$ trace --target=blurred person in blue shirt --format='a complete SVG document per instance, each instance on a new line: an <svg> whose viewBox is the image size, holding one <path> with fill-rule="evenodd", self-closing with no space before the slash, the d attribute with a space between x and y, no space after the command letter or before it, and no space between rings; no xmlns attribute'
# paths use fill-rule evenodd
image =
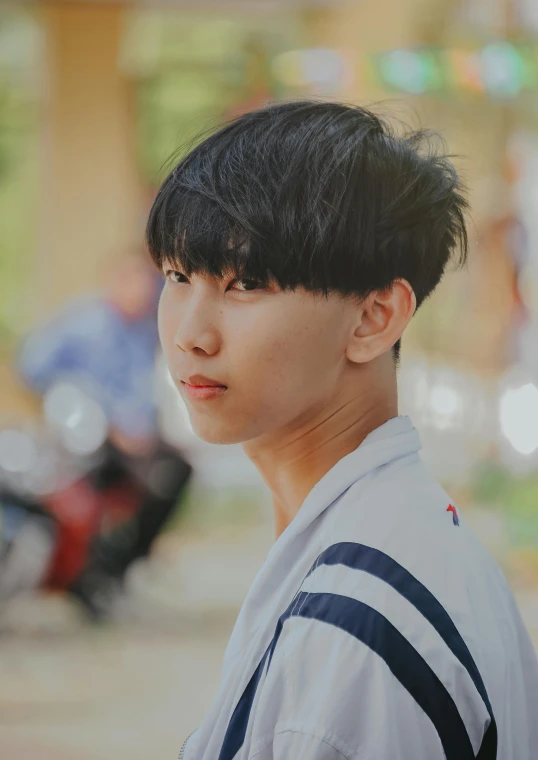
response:
<svg viewBox="0 0 538 760"><path fill-rule="evenodd" d="M154 395L154 365L159 344L156 320L156 311L162 285L160 278L139 255L124 253L113 262L105 290L82 296L68 304L46 323L35 328L25 341L19 354L18 365L22 377L33 390L42 395L58 380L68 380L80 387L97 401L106 415L111 431L111 439L128 452L148 450L157 437L157 407Z"/></svg>
<svg viewBox="0 0 538 760"><path fill-rule="evenodd" d="M142 254L125 252L116 257L109 267L104 291L87 294L71 302L44 324L37 326L23 342L18 354L18 369L26 384L41 397L58 381L67 381L78 387L99 404L108 422L108 437L100 452L98 464L91 472L92 486L102 491L120 482L133 481L142 491L145 497L136 515L108 534L101 534L96 537L87 566L72 588L94 618L105 616L129 566L134 560L148 554L153 541L178 501L179 496L190 477L192 468L177 449L166 444L159 436L157 400L155 396L155 365L159 344L156 316L163 281Z"/></svg>

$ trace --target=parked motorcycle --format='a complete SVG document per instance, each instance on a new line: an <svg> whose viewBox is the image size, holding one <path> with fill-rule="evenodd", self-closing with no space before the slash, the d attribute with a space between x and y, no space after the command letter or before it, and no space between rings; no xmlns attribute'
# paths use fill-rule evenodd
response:
<svg viewBox="0 0 538 760"><path fill-rule="evenodd" d="M42 419L38 425L7 427L0 431L0 603L24 591L37 588L63 590L79 600L90 619L107 618L115 597L122 587L126 571L132 562L149 554L153 543L174 510L182 506L185 489L190 480L193 468L178 449L160 439L145 453L127 452L118 446L111 435L104 415L95 401L74 385L62 381L45 393Z"/></svg>

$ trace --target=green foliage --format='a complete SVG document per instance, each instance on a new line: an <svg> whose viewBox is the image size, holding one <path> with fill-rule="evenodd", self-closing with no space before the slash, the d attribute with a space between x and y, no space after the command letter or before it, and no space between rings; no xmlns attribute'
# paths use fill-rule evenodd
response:
<svg viewBox="0 0 538 760"><path fill-rule="evenodd" d="M27 311L22 302L22 288L34 255L37 206L38 164L37 157L38 115L35 82L38 52L38 37L33 17L24 11L3 9L0 13L0 224L2 232L0 239L0 349L5 350L11 347L25 328L24 316Z"/></svg>
<svg viewBox="0 0 538 760"><path fill-rule="evenodd" d="M275 54L291 46L297 35L297 28L290 15L285 17L228 13L224 16L184 12L176 13L143 11L133 17L125 45L124 64L136 82L136 98L139 159L145 176L150 184L157 184L162 177L168 160L172 157L177 160L197 143L204 133L218 126L238 104L254 100L263 93L274 98L283 95L272 74L271 61Z"/></svg>
<svg viewBox="0 0 538 760"><path fill-rule="evenodd" d="M489 462L478 467L473 478L471 488L471 495L476 502L488 505L500 511L505 519L505 523L510 542L519 546L538 546L538 473L533 472L525 476L516 476L501 465Z"/></svg>
<svg viewBox="0 0 538 760"><path fill-rule="evenodd" d="M164 165L173 153L178 158L195 142L197 137L214 119L216 114L223 111L229 97L228 87L225 83L196 71L165 71L149 78L139 84L137 93L138 109L138 148L140 161L145 175L153 184L162 173Z"/></svg>

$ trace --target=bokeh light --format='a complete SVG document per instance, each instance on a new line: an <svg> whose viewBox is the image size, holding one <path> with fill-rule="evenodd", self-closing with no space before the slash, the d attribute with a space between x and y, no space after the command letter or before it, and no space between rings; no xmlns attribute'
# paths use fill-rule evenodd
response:
<svg viewBox="0 0 538 760"><path fill-rule="evenodd" d="M108 431L108 423L104 413L98 404L75 385L67 382L59 382L51 387L44 396L44 412L46 420L59 431L66 449L76 454L88 454L99 448L105 441Z"/></svg>
<svg viewBox="0 0 538 760"><path fill-rule="evenodd" d="M538 387L531 381L515 385L511 384L501 391L499 402L499 417L501 432L516 452L524 456L529 456L538 451Z"/></svg>

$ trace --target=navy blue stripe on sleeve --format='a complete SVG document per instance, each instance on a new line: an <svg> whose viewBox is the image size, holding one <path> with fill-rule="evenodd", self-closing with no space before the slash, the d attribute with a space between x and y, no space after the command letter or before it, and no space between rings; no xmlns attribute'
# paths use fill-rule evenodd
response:
<svg viewBox="0 0 538 760"><path fill-rule="evenodd" d="M275 635L237 705L228 726L218 760L233 760L244 742L249 719L257 688L267 661L269 665L277 643L286 620L297 615L334 625L352 635L382 657L395 676L430 718L440 738L447 760L474 760L474 753L465 726L449 693L433 671L405 638L386 618L369 606L351 598L333 594L321 594L300 592L279 620Z"/></svg>
<svg viewBox="0 0 538 760"><path fill-rule="evenodd" d="M259 682L261 677L269 654L274 643L271 642L249 682L235 709L229 722L219 756L219 760L233 760L239 750L243 746L250 714Z"/></svg>
<svg viewBox="0 0 538 760"><path fill-rule="evenodd" d="M429 590L407 570L387 554L375 548L352 542L342 542L328 547L318 558L307 575L307 577L320 565L343 565L366 572L389 584L412 604L433 626L449 648L468 672L490 715L490 723L484 736L478 760L497 760L497 729L490 701L484 684L477 667L466 644L446 610Z"/></svg>
<svg viewBox="0 0 538 760"><path fill-rule="evenodd" d="M447 612L429 590L408 571L388 555L376 549L357 543L343 542L331 546L320 555L306 577L322 564L329 565L340 564L372 574L390 585L411 603L434 627L452 652L467 670L484 702L491 719L476 760L497 760L497 729L489 698L477 667L467 646ZM301 605L297 603L297 597L305 597L304 592L300 592L280 618L272 641L247 686L232 715L219 756L219 760L232 760L243 744L250 714L258 685L266 664L269 666L284 623L291 615L293 609L301 609ZM457 740L468 749L458 750L459 754L447 755L447 758L474 758L467 732L455 705L443 684L438 681L452 705L451 711L455 711L454 719L466 735ZM430 682L436 683L437 677L416 651L398 631L394 629L404 643L431 673ZM308 598L326 596L363 604L347 598L329 594L308 594ZM371 614L380 615L367 605L363 605ZM440 725L435 724L438 731L445 725L442 721ZM374 641L372 649L377 651ZM471 754L460 754L469 750ZM384 618L386 625L392 625Z"/></svg>
<svg viewBox="0 0 538 760"><path fill-rule="evenodd" d="M301 592L299 602L288 614L317 620L340 628L362 642L382 658L397 679L431 720L439 736L447 760L474 760L475 756L468 734L454 701L441 681L421 656L395 627L378 611L361 602L351 598L334 594Z"/></svg>
<svg viewBox="0 0 538 760"><path fill-rule="evenodd" d="M289 617L289 613L298 596L297 594L285 614L279 620L275 634L235 709L227 729L221 750L219 754L219 760L232 760L243 744L250 715L256 692L267 660L267 669L268 669L285 620Z"/></svg>

